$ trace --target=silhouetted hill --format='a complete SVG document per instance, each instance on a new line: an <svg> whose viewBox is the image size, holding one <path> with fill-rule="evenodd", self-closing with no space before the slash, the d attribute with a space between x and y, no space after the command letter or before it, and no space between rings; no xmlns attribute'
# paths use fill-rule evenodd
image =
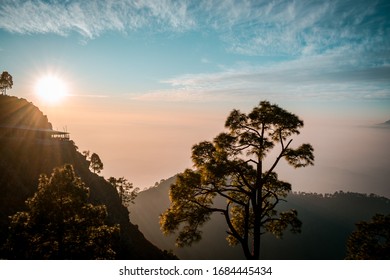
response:
<svg viewBox="0 0 390 280"><path fill-rule="evenodd" d="M89 169L89 164L85 157L79 152L73 142L59 139L36 139L29 137L20 137L20 135L9 137L0 134L0 242L1 247L7 235L9 216L14 214L18 211L24 210L24 201L33 195L37 188L39 175L43 173L50 175L54 167L61 166L65 164L72 164L76 172L90 189L90 199L93 204L106 204L108 211L108 224L120 224L121 236L117 249L117 257L123 259L160 259L165 258L165 254L146 239L136 226L130 223L128 210L123 207L116 191L104 178L93 173ZM46 131L51 129L51 125L39 109L25 100L7 96L0 96L0 126L7 126L28 127L32 129L40 129Z"/></svg>
<svg viewBox="0 0 390 280"><path fill-rule="evenodd" d="M379 127L377 126L384 128L390 128L390 120L386 121L387 122L377 124L376 127Z"/></svg>
<svg viewBox="0 0 390 280"><path fill-rule="evenodd" d="M39 109L30 102L24 99L20 99L12 96L0 95L0 124L4 126L13 126L32 127L42 129L52 129L52 124L48 120L47 116L42 113Z"/></svg>
<svg viewBox="0 0 390 280"><path fill-rule="evenodd" d="M355 228L355 223L362 220L370 220L375 213L390 214L390 200L383 197L354 193L335 192L337 193L326 195L302 193L293 193L287 198L288 202L280 204L280 208L294 208L298 210L299 217L303 223L302 234L293 234L286 232L282 240L269 235L263 236L262 241L263 246L261 256L264 259L344 259L346 250L346 241L348 237ZM134 205L130 209L133 223L138 224L140 229L151 242L165 250L172 250L179 258L186 259L243 259L244 257L239 246L233 247L227 245L225 232L227 228L224 218L220 215L215 214L212 218L203 228L203 237L201 241L188 248L175 248L173 236L164 237L159 228L159 216L169 205L168 191L171 184L175 181L175 176L162 182L156 187L139 193Z"/></svg>

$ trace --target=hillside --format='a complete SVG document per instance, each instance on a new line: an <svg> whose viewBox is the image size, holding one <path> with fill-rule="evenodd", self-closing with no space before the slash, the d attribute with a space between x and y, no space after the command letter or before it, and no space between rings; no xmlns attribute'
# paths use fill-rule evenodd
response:
<svg viewBox="0 0 390 280"><path fill-rule="evenodd" d="M270 235L263 236L263 246L261 256L264 259L343 259L345 255L346 240L355 228L355 223L364 220L370 220L375 213L390 214L390 200L386 198L370 195L351 193L338 192L330 195L299 193L292 194L287 198L288 202L281 205L281 208L296 208L303 225L301 234L294 234L286 233L283 239L277 239ZM164 237L159 228L159 216L169 205L168 191L170 186L176 178L172 177L158 186L142 192L138 196L134 204L130 208L133 223L138 224L140 229L150 241L163 249L172 250L179 258L186 259L243 259L244 257L239 247L229 247L225 239L226 235L226 225L223 217L215 214L210 221L203 228L203 239L198 243L188 248L175 248L173 236Z"/></svg>
<svg viewBox="0 0 390 280"><path fill-rule="evenodd" d="M88 162L82 154L78 152L75 143L66 139L38 139L31 136L31 131L46 132L50 131L52 127L47 118L37 107L23 99L7 96L0 96L0 132L5 128L14 127L30 128L28 130L24 129L22 134L13 135L0 133L0 189L1 194L0 199L0 249L7 235L9 216L24 209L24 201L33 195L37 188L39 175L43 173L50 175L54 167L61 166L65 164L73 164L76 173L90 189L90 199L93 204L104 204L108 207L108 224L120 224L121 232L120 242L117 246L117 257L121 259L163 259L166 255L146 239L136 226L130 223L127 209L122 206L116 190L102 177L90 172Z"/></svg>
<svg viewBox="0 0 390 280"><path fill-rule="evenodd" d="M39 109L31 103L24 99L20 99L12 96L0 95L0 126L17 126L32 127L42 129L52 129L52 124L48 120L47 116L42 113Z"/></svg>

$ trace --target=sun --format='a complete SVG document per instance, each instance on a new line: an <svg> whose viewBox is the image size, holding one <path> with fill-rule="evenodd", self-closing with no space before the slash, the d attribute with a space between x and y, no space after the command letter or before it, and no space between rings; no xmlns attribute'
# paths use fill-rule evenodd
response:
<svg viewBox="0 0 390 280"><path fill-rule="evenodd" d="M41 100L43 101L51 104L55 104L60 102L64 99L67 94L67 88L65 83L60 77L53 75L48 75L41 77L37 82L35 88L36 93Z"/></svg>

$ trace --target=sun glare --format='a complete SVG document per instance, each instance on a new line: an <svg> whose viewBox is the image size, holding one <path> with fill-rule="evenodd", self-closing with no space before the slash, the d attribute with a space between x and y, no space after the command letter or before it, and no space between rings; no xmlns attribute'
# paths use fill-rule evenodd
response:
<svg viewBox="0 0 390 280"><path fill-rule="evenodd" d="M52 104L58 103L63 100L63 99L67 94L67 89L66 85L63 80L56 76L50 75L48 75L41 78L37 81L35 89L37 94L42 101Z"/></svg>

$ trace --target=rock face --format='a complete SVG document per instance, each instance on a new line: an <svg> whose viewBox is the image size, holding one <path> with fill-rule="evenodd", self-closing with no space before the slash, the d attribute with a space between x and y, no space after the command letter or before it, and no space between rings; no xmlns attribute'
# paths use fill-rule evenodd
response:
<svg viewBox="0 0 390 280"><path fill-rule="evenodd" d="M24 201L33 195L37 188L39 175L43 173L50 175L53 168L67 164L73 164L76 173L86 184L90 190L90 199L93 204L103 204L107 206L108 214L108 224L120 224L121 232L120 240L117 245L117 258L122 259L165 259L167 255L148 241L138 229L129 220L129 212L122 204L116 191L104 178L93 173L89 169L89 163L83 155L78 151L74 142L69 139L48 138L43 141L29 137L32 133L18 134L16 138L0 133L0 249L7 236L9 217L19 211L24 210L25 206ZM50 132L52 127L47 118L37 107L23 99L9 96L0 96L0 129L27 128L31 131Z"/></svg>

